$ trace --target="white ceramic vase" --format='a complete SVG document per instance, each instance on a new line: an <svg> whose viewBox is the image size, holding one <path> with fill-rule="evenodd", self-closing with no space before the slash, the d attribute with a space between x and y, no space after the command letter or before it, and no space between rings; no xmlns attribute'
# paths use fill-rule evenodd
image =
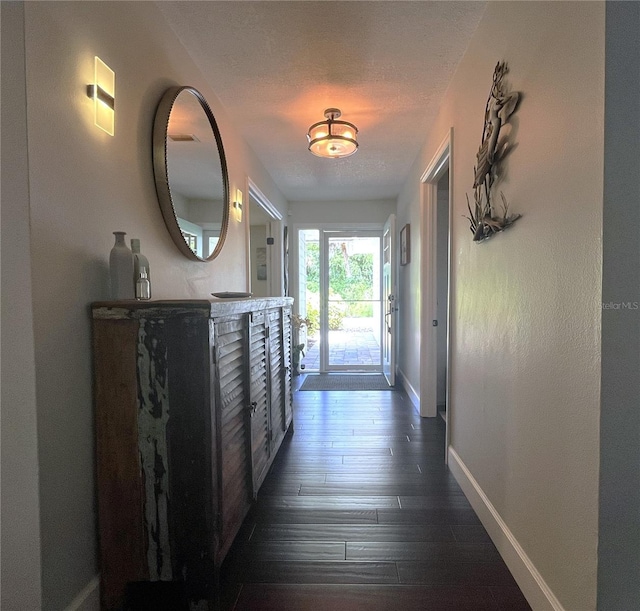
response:
<svg viewBox="0 0 640 611"><path fill-rule="evenodd" d="M110 253L109 263L110 267L111 291L111 296L113 300L134 299L135 294L134 275L134 264L132 251L128 247L125 242L125 232L115 231L115 243Z"/></svg>

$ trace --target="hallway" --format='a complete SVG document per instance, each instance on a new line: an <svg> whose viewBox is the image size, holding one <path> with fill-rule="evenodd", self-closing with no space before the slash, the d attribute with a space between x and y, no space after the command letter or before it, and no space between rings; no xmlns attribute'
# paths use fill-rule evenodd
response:
<svg viewBox="0 0 640 611"><path fill-rule="evenodd" d="M222 569L224 609L238 611L415 611L419 610L518 611L529 607L474 512L444 464L444 425L441 419L420 419L404 392L305 392L294 392L294 435L285 443Z"/></svg>

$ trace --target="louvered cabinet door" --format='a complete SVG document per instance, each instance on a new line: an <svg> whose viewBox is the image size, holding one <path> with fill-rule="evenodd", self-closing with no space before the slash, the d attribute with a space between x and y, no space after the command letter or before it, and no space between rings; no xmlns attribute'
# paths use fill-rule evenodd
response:
<svg viewBox="0 0 640 611"><path fill-rule="evenodd" d="M215 401L218 407L215 411L217 422L219 452L218 469L220 484L219 522L220 540L217 556L220 560L227 552L248 510L251 499L251 461L250 448L251 438L249 416L247 409L248 399L245 382L247 350L246 314L232 319L217 320L211 323L213 328L213 342L216 358L215 374L217 378Z"/></svg>
<svg viewBox="0 0 640 611"><path fill-rule="evenodd" d="M286 399L284 351L283 322L283 310L279 308L267 311L269 330L270 393L271 415L271 426L272 436L271 443L273 452L277 451L285 432L285 403Z"/></svg>
<svg viewBox="0 0 640 611"><path fill-rule="evenodd" d="M248 338L249 352L249 373L248 377L250 390L249 405L251 437L251 445L253 497L257 497L258 490L267 474L270 463L271 450L270 443L271 432L269 384L268 386L270 363L268 358L269 350L269 328L264 311L250 313Z"/></svg>
<svg viewBox="0 0 640 611"><path fill-rule="evenodd" d="M284 408L285 430L292 424L293 414L292 378L291 355L292 338L291 333L291 308L286 307L282 309L282 352L284 373L283 377L284 381Z"/></svg>

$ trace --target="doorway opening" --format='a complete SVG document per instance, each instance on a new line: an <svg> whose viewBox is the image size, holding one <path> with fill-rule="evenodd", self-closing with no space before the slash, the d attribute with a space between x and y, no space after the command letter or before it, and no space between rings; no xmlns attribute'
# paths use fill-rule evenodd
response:
<svg viewBox="0 0 640 611"><path fill-rule="evenodd" d="M306 372L322 373L333 372L382 372L381 340L383 323L382 282L382 232L378 230L351 230L345 231L323 228L311 228L298 230L298 314L308 323L295 330L294 346L302 346L301 368Z"/></svg>
<svg viewBox="0 0 640 611"><path fill-rule="evenodd" d="M421 178L421 304L421 341L420 416L435 417L441 414L446 424L445 462L450 439L451 404L450 399L451 378L450 329L451 285L450 281L451 225L451 157L452 135L451 130Z"/></svg>
<svg viewBox="0 0 640 611"><path fill-rule="evenodd" d="M448 165L436 184L436 279L436 319L438 323L436 330L436 362L437 394L436 399L438 414L446 421L447 395L447 372L448 368L447 355L448 317L449 296L448 292L449 284L449 170Z"/></svg>

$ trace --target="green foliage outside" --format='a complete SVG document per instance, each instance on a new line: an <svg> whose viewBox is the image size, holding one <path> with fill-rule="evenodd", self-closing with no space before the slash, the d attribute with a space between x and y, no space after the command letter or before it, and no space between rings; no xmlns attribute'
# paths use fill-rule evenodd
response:
<svg viewBox="0 0 640 611"><path fill-rule="evenodd" d="M341 328L343 318L347 317L352 318L373 317L373 305L369 303L349 303L373 299L373 255L360 253L348 256L345 249L336 244L335 248L331 248L329 255L329 278L330 282L329 299L329 329L334 330ZM308 243L306 254L307 291L308 291L306 316L314 323L314 328L319 328L319 245L315 243Z"/></svg>
<svg viewBox="0 0 640 611"><path fill-rule="evenodd" d="M312 294L308 294L307 298L306 309L306 317L310 320L312 328L316 331L318 331L320 327L319 304L319 297L317 292Z"/></svg>

